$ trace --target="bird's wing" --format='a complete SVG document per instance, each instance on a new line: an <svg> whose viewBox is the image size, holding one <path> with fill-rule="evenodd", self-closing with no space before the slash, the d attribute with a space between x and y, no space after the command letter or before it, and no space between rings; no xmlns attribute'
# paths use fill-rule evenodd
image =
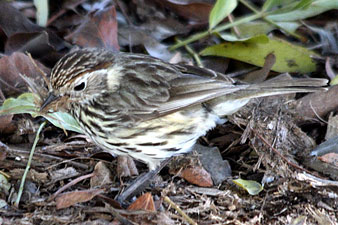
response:
<svg viewBox="0 0 338 225"><path fill-rule="evenodd" d="M124 66L128 72L123 74L123 79L120 83L119 90L110 96L115 99L114 104L114 109L118 108L120 112L134 119L148 120L163 116L193 105L200 104L211 99L238 91L249 86L245 84L238 84L232 79L211 70L188 66L168 64L156 59L150 58L143 60L138 60L137 56L133 55L127 57L135 57L130 60L133 64L129 66L126 62Z"/></svg>

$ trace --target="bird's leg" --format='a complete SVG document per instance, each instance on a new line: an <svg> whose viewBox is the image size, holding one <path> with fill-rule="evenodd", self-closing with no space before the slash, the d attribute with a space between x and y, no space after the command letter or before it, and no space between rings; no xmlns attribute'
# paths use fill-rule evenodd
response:
<svg viewBox="0 0 338 225"><path fill-rule="evenodd" d="M171 161L172 157L161 162L160 166L159 166L155 169L143 174L142 174L133 181L121 194L117 196L116 200L123 206L125 205L125 201L129 200L132 197L140 193L141 192L150 185L150 183L155 176Z"/></svg>

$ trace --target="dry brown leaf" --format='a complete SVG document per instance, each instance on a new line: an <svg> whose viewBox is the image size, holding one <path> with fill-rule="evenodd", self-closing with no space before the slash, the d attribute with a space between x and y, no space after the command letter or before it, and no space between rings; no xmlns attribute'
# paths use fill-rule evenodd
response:
<svg viewBox="0 0 338 225"><path fill-rule="evenodd" d="M12 121L13 115L2 115L4 116L0 116L0 133L10 133L14 132L15 128L15 126L16 125L12 124Z"/></svg>
<svg viewBox="0 0 338 225"><path fill-rule="evenodd" d="M148 192L149 193L146 193L141 196L128 207L128 210L143 210L152 211L156 211L155 206L152 195Z"/></svg>
<svg viewBox="0 0 338 225"><path fill-rule="evenodd" d="M88 189L90 190L79 191L75 191L62 194L58 197L56 199L56 208L59 209L66 208L71 206L77 203L89 201L90 200L96 196L104 192L104 189Z"/></svg>
<svg viewBox="0 0 338 225"><path fill-rule="evenodd" d="M15 52L9 56L5 56L0 59L0 80L1 78L0 86L1 90L5 93L9 92L13 94L14 93L20 92L19 87L25 87L25 83L19 75L20 73L26 76L31 78L40 80L41 84L42 77L39 72L33 64L30 58L24 54L19 52ZM37 64L44 72L49 73L50 70L45 67L40 63L36 62Z"/></svg>
<svg viewBox="0 0 338 225"><path fill-rule="evenodd" d="M95 13L90 15L86 18L85 22L81 25L72 33L65 38L70 41L71 41L75 44L84 47L97 47L106 48L114 50L119 50L117 35L117 24L115 7L113 5L107 9L98 11Z"/></svg>
<svg viewBox="0 0 338 225"><path fill-rule="evenodd" d="M189 167L185 169L180 173L180 177L184 178L186 180L190 183L197 185L201 187L209 187L213 186L213 182L211 178L211 176L203 167L197 166L195 167Z"/></svg>
<svg viewBox="0 0 338 225"><path fill-rule="evenodd" d="M139 174L134 161L131 157L127 156L118 156L117 168L117 173L119 177L128 177L132 176L139 175Z"/></svg>
<svg viewBox="0 0 338 225"><path fill-rule="evenodd" d="M324 162L332 164L338 167L338 154L336 153L330 153L326 154L322 156L318 157L318 159Z"/></svg>
<svg viewBox="0 0 338 225"><path fill-rule="evenodd" d="M39 26L33 23L18 10L12 6L9 2L5 1L0 1L0 6L1 10L0 17L0 27L8 37L16 33L40 31L44 29L40 27Z"/></svg>
<svg viewBox="0 0 338 225"><path fill-rule="evenodd" d="M181 16L187 19L196 21L204 23L208 22L210 12L213 6L212 4L201 2L196 1L196 2L191 1L189 2L182 2L170 0L156 0L165 7L168 8L176 13Z"/></svg>
<svg viewBox="0 0 338 225"><path fill-rule="evenodd" d="M112 183L111 176L111 172L107 166L101 161L97 163L94 169L94 175L90 180L90 184L91 188L98 186L101 186L106 184L110 184Z"/></svg>

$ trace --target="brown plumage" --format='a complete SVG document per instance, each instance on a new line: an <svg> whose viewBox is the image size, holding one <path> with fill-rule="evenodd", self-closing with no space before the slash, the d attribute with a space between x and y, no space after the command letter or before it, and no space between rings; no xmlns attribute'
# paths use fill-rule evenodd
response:
<svg viewBox="0 0 338 225"><path fill-rule="evenodd" d="M149 168L153 169L164 159L176 154L188 152L199 137L203 135L222 121L221 117L232 114L242 107L252 98L280 94L317 91L327 84L327 79L299 79L291 80L267 81L260 84L249 84L243 83L211 70L196 67L170 64L146 55L127 53L114 53L100 49L83 49L68 54L61 59L52 70L51 79L52 90L42 107L46 106L52 102L62 102L58 110L65 110L71 113L79 123L84 132L99 146L105 150L120 155L129 155L148 164Z"/></svg>

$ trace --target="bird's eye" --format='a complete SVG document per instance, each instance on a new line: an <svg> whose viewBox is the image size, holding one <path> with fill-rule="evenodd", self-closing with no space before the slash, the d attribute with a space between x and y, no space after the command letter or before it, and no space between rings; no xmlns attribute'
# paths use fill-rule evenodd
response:
<svg viewBox="0 0 338 225"><path fill-rule="evenodd" d="M74 87L75 92L76 91L80 91L84 90L85 86L85 82L81 82L81 83Z"/></svg>

